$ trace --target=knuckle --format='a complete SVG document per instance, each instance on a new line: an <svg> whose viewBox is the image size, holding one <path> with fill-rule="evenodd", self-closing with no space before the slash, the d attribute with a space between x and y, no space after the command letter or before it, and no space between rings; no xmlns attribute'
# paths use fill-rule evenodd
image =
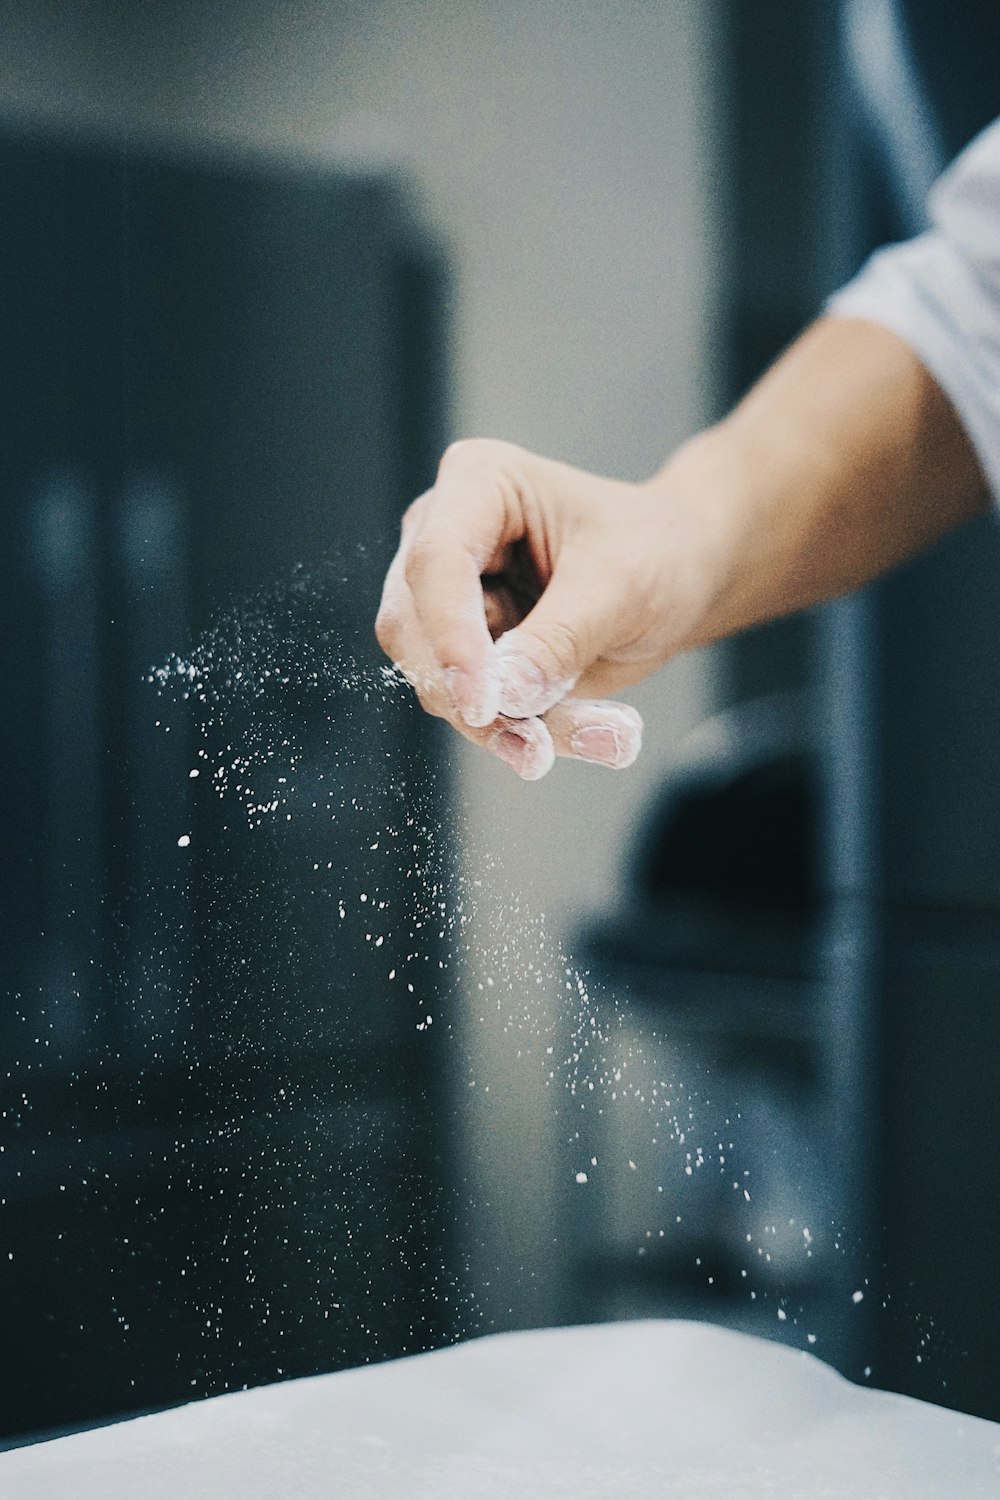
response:
<svg viewBox="0 0 1000 1500"><path fill-rule="evenodd" d="M445 450L439 463L439 472L444 473L455 470L501 466L516 450L511 444L495 439L473 438L462 438L454 441Z"/></svg>
<svg viewBox="0 0 1000 1500"><path fill-rule="evenodd" d="M434 552L433 545L417 537L408 551L403 564L403 577L411 590L419 592L422 584L433 562Z"/></svg>
<svg viewBox="0 0 1000 1500"><path fill-rule="evenodd" d="M423 682L415 685L415 693L422 709L430 716L435 718L444 719L448 717L444 700L440 692L430 683Z"/></svg>
<svg viewBox="0 0 1000 1500"><path fill-rule="evenodd" d="M539 648L545 659L540 663L548 676L554 679L568 677L579 672L582 658L582 643L578 629L567 623L556 620L548 623L544 639L539 641Z"/></svg>
<svg viewBox="0 0 1000 1500"><path fill-rule="evenodd" d="M441 473L460 466L464 466L481 458L484 445L483 440L471 438L462 438L454 441L446 448L440 460L439 467Z"/></svg>
<svg viewBox="0 0 1000 1500"><path fill-rule="evenodd" d="M390 606L382 605L376 616L374 630L377 642L381 649L389 656L393 656L395 644L399 638L400 624L397 614Z"/></svg>
<svg viewBox="0 0 1000 1500"><path fill-rule="evenodd" d="M408 539L425 514L433 491L426 491L410 503L404 512L401 521L401 533L404 540Z"/></svg>
<svg viewBox="0 0 1000 1500"><path fill-rule="evenodd" d="M421 708L429 717L440 718L444 717L439 704L429 695L417 689L416 695Z"/></svg>

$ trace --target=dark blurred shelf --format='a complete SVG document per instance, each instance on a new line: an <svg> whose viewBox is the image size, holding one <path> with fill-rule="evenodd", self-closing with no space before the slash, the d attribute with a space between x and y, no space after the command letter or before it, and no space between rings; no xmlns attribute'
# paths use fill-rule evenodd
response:
<svg viewBox="0 0 1000 1500"><path fill-rule="evenodd" d="M69 1130L85 1124L89 1132L155 1123L191 1126L230 1118L265 1108L280 1116L304 1109L335 1109L362 1099L371 1102L412 1098L428 1085L428 1064L436 1049L433 1043L416 1038L392 1046L326 1053L270 1052L258 1058L232 1053L216 1056L207 1051L188 1067L134 1070L108 1062L72 1072L53 1067L17 1070L0 1083L0 1108L7 1143L15 1132L31 1138L39 1128Z"/></svg>
<svg viewBox="0 0 1000 1500"><path fill-rule="evenodd" d="M403 699L356 693L340 679L382 669L370 626L404 506L430 482L443 441L444 270L396 183L382 176L161 154L136 142L106 143L0 134L0 344L0 483L8 526L0 559L1 779L8 792L0 900L1 1197L0 1300L4 1313L0 1432L48 1428L434 1345L451 1336L458 1300L431 1295L452 1250L440 1209L448 1187L437 1033L446 1027L447 981L424 911L447 858L447 836L430 838L444 790L438 735ZM415 932L435 993L435 1034L416 1036L419 990L386 979ZM217 798L209 772L221 763L257 802L290 801L254 827L235 789ZM375 938L337 906L365 902L377 883L386 916ZM148 674L176 654L195 676L159 697ZM377 828L406 825L409 858L373 857Z"/></svg>
<svg viewBox="0 0 1000 1500"><path fill-rule="evenodd" d="M701 969L660 966L619 958L611 948L595 944L588 956L599 974L616 989L625 988L631 1000L650 1012L649 1019L665 1036L704 1039L725 1037L740 1041L789 1043L809 1047L818 1044L826 1019L823 986L752 974L744 975Z"/></svg>

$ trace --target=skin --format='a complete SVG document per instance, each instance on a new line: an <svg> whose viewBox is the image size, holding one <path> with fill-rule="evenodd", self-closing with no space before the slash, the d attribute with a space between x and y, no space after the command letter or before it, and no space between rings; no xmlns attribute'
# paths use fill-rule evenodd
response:
<svg viewBox="0 0 1000 1500"><path fill-rule="evenodd" d="M601 478L502 442L469 439L451 446L441 460L436 484L405 513L400 547L387 576L375 632L382 647L412 683L424 708L531 780L545 774L559 755L620 769L634 762L641 746L642 720L616 696L681 652L856 589L988 507L987 489L974 452L946 396L908 346L889 330L862 320L829 318L816 323L791 347L725 420L689 441L645 484Z"/></svg>

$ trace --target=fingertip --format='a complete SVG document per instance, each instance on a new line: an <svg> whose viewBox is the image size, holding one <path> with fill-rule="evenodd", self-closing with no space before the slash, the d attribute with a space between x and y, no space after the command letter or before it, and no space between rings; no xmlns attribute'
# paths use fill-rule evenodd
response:
<svg viewBox="0 0 1000 1500"><path fill-rule="evenodd" d="M549 772L555 762L555 751L552 738L543 722L537 718L521 719L511 721L501 718L498 728L487 743L490 750L525 781L538 781Z"/></svg>
<svg viewBox="0 0 1000 1500"><path fill-rule="evenodd" d="M550 737L546 734L544 739L540 739L529 751L525 758L523 767L519 773L524 780L531 782L540 780L549 773L555 762L555 751Z"/></svg>
<svg viewBox="0 0 1000 1500"><path fill-rule="evenodd" d="M572 754L574 758L616 770L626 769L635 762L641 749L641 731L635 731L617 725L599 724L581 728L574 735L571 741Z"/></svg>
<svg viewBox="0 0 1000 1500"><path fill-rule="evenodd" d="M499 682L499 712L513 718L529 718L543 714L571 691L576 679L572 677L549 678L540 666L520 648L520 644L504 636L497 642L495 650Z"/></svg>
<svg viewBox="0 0 1000 1500"><path fill-rule="evenodd" d="M558 705L545 717L558 754L615 770L625 770L634 763L642 749L643 721L638 712L629 705L615 702L568 699Z"/></svg>
<svg viewBox="0 0 1000 1500"><path fill-rule="evenodd" d="M444 675L456 710L466 725L472 728L483 728L491 724L500 714L500 677L496 665L492 662L477 673L455 666L446 669Z"/></svg>

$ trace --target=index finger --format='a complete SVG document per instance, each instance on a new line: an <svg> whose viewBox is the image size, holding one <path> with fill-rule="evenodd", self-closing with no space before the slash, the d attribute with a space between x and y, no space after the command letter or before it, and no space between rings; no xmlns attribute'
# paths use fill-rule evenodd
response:
<svg viewBox="0 0 1000 1500"><path fill-rule="evenodd" d="M507 547L523 532L509 488L494 466L468 453L463 444L445 454L435 487L427 496L420 523L403 543L399 557L416 613L433 657L441 669L465 723L478 728L492 722L499 714L500 686L499 665L487 623L482 583L482 573L496 569Z"/></svg>

